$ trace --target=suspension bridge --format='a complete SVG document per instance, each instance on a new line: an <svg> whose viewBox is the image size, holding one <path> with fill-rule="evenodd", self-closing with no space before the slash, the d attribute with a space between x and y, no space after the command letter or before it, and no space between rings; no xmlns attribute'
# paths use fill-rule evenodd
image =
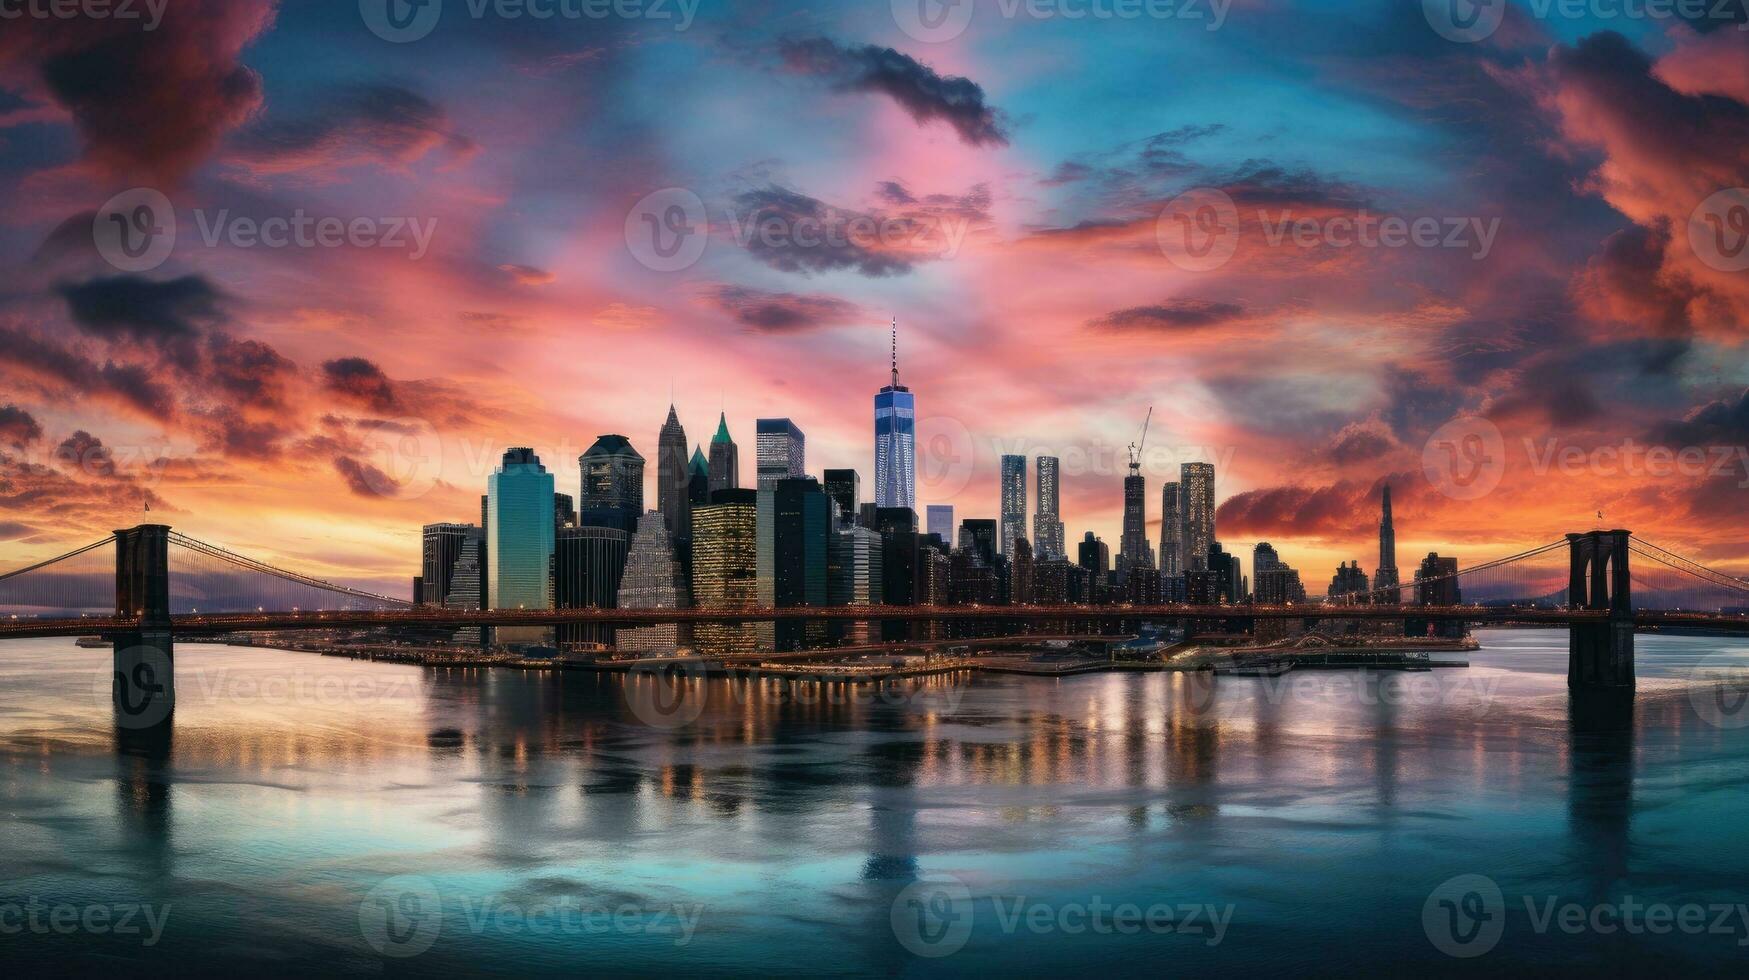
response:
<svg viewBox="0 0 1749 980"><path fill-rule="evenodd" d="M1684 628L1749 635L1749 584L1621 530L1592 530L1454 572L1423 568L1413 581L1309 604L897 606L861 606L712 609L456 609L427 606L286 569L186 536L162 524L128 527L67 554L0 574L0 639L99 634L114 645L119 689L134 680L156 681L168 692L174 636L208 636L247 631L336 630L405 627L441 629L589 624L633 626L663 623L871 620L1048 622L1179 621L1249 625L1259 620L1341 620L1402 621L1409 635L1421 635L1434 624L1526 624L1570 629L1569 684L1576 688L1631 688L1634 682L1633 641L1636 629Z"/></svg>

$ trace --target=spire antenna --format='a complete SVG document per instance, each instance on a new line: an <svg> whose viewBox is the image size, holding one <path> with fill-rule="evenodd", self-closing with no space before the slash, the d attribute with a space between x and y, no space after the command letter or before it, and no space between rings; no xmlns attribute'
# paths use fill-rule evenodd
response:
<svg viewBox="0 0 1749 980"><path fill-rule="evenodd" d="M891 339L891 369L892 387L899 388L899 373L897 365L897 333L896 316L892 318Z"/></svg>

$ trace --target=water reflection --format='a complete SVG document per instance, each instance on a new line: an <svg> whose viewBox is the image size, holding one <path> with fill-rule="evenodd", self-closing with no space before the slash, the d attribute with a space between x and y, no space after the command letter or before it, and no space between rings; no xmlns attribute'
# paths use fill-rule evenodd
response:
<svg viewBox="0 0 1749 980"><path fill-rule="evenodd" d="M984 916L958 969L1065 970L1096 964L1100 949L991 934L990 904L1001 895L1146 899L1160 895L1238 904L1234 935L1254 938L1218 950L1152 937L1180 966L1318 967L1317 943L1366 935L1376 966L1430 966L1416 915L1429 887L1460 871L1498 876L1509 890L1600 900L1657 874L1673 833L1712 855L1741 852L1731 821L1705 817L1749 806L1742 784L1720 779L1706 811L1683 817L1683 771L1749 761L1749 735L1702 725L1685 693L1655 677L1665 637L1641 645L1647 679L1638 697L1568 696L1553 642L1518 638L1466 671L1420 675L1309 674L1285 684L1199 674L1089 675L1058 680L961 674L881 687L776 680L412 668L191 644L178 646L178 706L172 726L145 732L108 726L105 708L67 669L71 646L0 648L0 736L8 808L20 814L20 849L0 859L0 879L52 893L85 893L130 877L184 910L167 939L198 964L214 933L291 958L323 952L378 966L356 932L356 903L387 876L422 875L454 900L572 894L603 902L704 902L710 910L689 953L729 971L796 972L795 950L825 944L845 972L916 972L920 962L892 939L891 907L909 883L945 874L966 885ZM475 936L458 920L431 955L447 966L652 971L672 964L673 946L627 939L591 949L528 937ZM1635 852L1635 807L1662 813L1660 849ZM50 874L24 854L54 855L67 866ZM1354 910L1353 926L1327 921L1331 904Z"/></svg>

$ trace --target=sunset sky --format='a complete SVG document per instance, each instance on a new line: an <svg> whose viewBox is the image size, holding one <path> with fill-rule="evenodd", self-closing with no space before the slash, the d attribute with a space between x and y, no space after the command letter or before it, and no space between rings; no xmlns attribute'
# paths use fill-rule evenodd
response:
<svg viewBox="0 0 1749 980"><path fill-rule="evenodd" d="M516 17L450 0L429 35L395 44L372 32L357 0L170 0L160 23L19 18L0 25L0 570L53 555L149 517L201 539L320 576L405 595L425 522L476 519L486 476L506 445L531 445L573 494L579 453L600 433L623 432L650 459L671 397L692 441L707 443L723 410L751 481L754 418L787 415L806 431L808 468L855 467L873 484L872 395L887 379L888 321L899 318L901 371L920 402L919 504L953 503L960 517L996 517L998 454L1061 455L1069 540L1093 529L1117 549L1124 451L1151 405L1148 512L1158 541L1159 483L1188 459L1218 464L1218 535L1231 551L1269 539L1317 593L1343 558L1374 568L1378 487L1393 485L1401 565L1435 549L1471 564L1604 522L1739 573L1747 572L1749 274L1730 261L1749 197L1715 196L1749 185L1749 36L1740 23L1540 18L1516 1L1492 35L1469 44L1440 36L1419 2L1204 0L1175 18L1037 18L981 0L955 37L921 39L904 3L702 3L683 27L678 0L634 19ZM135 187L161 192L175 207L175 245L161 265L127 272L93 238L105 202ZM1182 194L1224 193L1238 216L1236 253L1207 271L1161 245ZM672 272L636 244L652 192L702 203L710 227L701 256ZM397 230L404 244L265 245L237 233L238 223L299 214ZM1477 496L1427 476L1447 441L1497 431L1505 466L1497 488ZM1372 247L1282 228L1360 217L1435 220L1438 244ZM759 223L800 230L813 218L888 233L819 244L759 234Z"/></svg>

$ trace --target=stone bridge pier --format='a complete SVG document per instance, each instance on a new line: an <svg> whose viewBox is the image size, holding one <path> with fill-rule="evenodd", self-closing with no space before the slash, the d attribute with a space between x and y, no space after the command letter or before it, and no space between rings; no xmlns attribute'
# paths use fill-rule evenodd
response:
<svg viewBox="0 0 1749 980"><path fill-rule="evenodd" d="M1567 535L1570 554L1569 609L1605 611L1609 617L1601 622L1576 622L1570 625L1569 656L1569 689L1632 689L1635 685L1633 612L1629 563L1629 530L1603 530Z"/></svg>
<svg viewBox="0 0 1749 980"><path fill-rule="evenodd" d="M117 728L134 730L149 729L170 724L175 699L168 571L169 526L146 524L115 532L116 552L116 616L138 618L138 627L110 635L114 651L112 693Z"/></svg>

